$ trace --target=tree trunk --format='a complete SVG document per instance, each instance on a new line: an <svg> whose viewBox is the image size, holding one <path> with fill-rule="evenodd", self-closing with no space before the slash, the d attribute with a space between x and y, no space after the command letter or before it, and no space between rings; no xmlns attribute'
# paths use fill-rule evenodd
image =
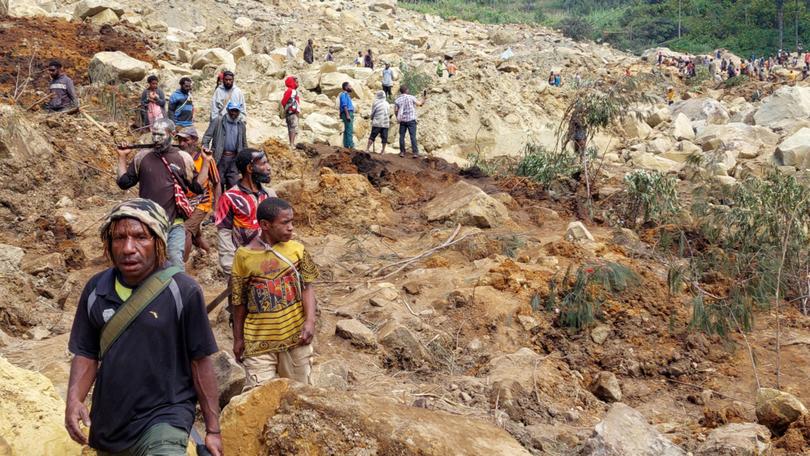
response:
<svg viewBox="0 0 810 456"><path fill-rule="evenodd" d="M778 35L778 43L780 49L784 49L783 41L784 35L784 0L776 0L777 19Z"/></svg>

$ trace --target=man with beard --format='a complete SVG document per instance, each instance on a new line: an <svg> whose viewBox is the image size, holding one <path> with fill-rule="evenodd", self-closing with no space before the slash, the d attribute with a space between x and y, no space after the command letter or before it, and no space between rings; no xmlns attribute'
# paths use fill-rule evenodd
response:
<svg viewBox="0 0 810 456"><path fill-rule="evenodd" d="M192 95L192 80L188 77L184 77L179 80L180 87L170 96L168 108L168 118L178 126L183 127L188 127L193 125L194 113L194 109Z"/></svg>
<svg viewBox="0 0 810 456"><path fill-rule="evenodd" d="M206 253L210 252L210 247L202 234L201 225L216 204L221 194L220 178L216 164L213 160L205 160L205 155L198 142L198 133L194 127L188 127L177 133L180 148L191 156L194 161L195 171L199 173L206 162L209 166L209 175L204 187L205 192L197 196L188 191L187 195L194 211L184 224L187 232L184 260L187 260L191 252L192 244Z"/></svg>
<svg viewBox="0 0 810 456"><path fill-rule="evenodd" d="M230 102L227 107L227 114L212 121L203 136L202 143L204 148L211 149L222 179L223 191L235 186L240 177L235 165L235 160L239 151L247 147L245 118L240 115L241 107Z"/></svg>
<svg viewBox="0 0 810 456"><path fill-rule="evenodd" d="M244 96L240 88L234 84L235 77L233 72L225 70L222 74L222 84L215 89L212 100L210 121L213 123L216 119L225 115L229 105L232 104L239 107L241 117L246 115L246 105Z"/></svg>
<svg viewBox="0 0 810 456"><path fill-rule="evenodd" d="M56 112L68 111L78 106L78 99L73 81L63 71L61 62L57 60L53 60L48 65L47 70L51 78L49 89L50 96L49 100L44 106L47 111Z"/></svg>
<svg viewBox="0 0 810 456"><path fill-rule="evenodd" d="M171 225L166 242L169 262L184 270L185 231L184 222L191 214L184 211L190 208L184 192L188 190L197 195L203 194L209 175L209 154L204 155L203 164L198 174L195 170L194 161L189 154L171 145L172 135L175 129L174 123L167 119L157 119L150 128L155 148L141 150L128 164L127 159L131 149L119 149L117 185L124 190L139 184L139 197L154 201L164 209Z"/></svg>
<svg viewBox="0 0 810 456"><path fill-rule="evenodd" d="M153 201L138 198L120 203L108 215L100 231L104 253L113 266L91 277L81 294L70 334L69 349L74 356L71 362L65 417L65 425L71 438L81 444L88 444L102 455L185 455L190 431L195 419L195 403L199 402L206 429L205 446L215 456L222 454L217 383L211 355L217 352L217 347L210 327L200 286L192 278L166 263L166 242L169 222L163 209ZM84 401L93 384L92 408L89 413ZM80 421L90 427L89 440L80 427Z"/></svg>

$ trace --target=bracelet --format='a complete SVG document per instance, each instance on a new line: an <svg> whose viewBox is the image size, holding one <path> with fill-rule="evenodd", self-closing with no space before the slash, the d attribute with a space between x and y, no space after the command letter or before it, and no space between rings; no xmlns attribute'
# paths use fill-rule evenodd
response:
<svg viewBox="0 0 810 456"><path fill-rule="evenodd" d="M211 431L207 429L206 430L206 434L221 434L221 430L219 431Z"/></svg>

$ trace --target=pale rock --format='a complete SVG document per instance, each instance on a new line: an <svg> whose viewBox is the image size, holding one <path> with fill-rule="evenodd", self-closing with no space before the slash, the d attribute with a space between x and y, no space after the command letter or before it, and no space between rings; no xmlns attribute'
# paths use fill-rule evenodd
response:
<svg viewBox="0 0 810 456"><path fill-rule="evenodd" d="M14 275L19 273L25 252L22 248L16 246L4 244L0 244L0 275Z"/></svg>
<svg viewBox="0 0 810 456"><path fill-rule="evenodd" d="M414 333L408 328L392 320L379 329L378 338L378 343L385 347L391 358L396 362L401 363L403 368L416 368L432 362L432 357Z"/></svg>
<svg viewBox="0 0 810 456"><path fill-rule="evenodd" d="M376 12L396 12L396 1L372 1L369 5L369 10Z"/></svg>
<svg viewBox="0 0 810 456"><path fill-rule="evenodd" d="M340 390L344 390L348 388L348 384L349 372L346 366L346 362L339 359L332 359L321 363L315 364L312 369L310 380L312 385L321 388L331 388Z"/></svg>
<svg viewBox="0 0 810 456"><path fill-rule="evenodd" d="M353 345L362 348L371 348L376 347L377 343L374 333L368 327L358 320L352 319L345 319L343 320L339 320L336 324L335 334L340 337L347 340Z"/></svg>
<svg viewBox="0 0 810 456"><path fill-rule="evenodd" d="M737 179L731 176L725 175L717 175L712 178L721 185L727 187L734 187L737 183Z"/></svg>
<svg viewBox="0 0 810 456"><path fill-rule="evenodd" d="M337 72L332 72L328 73L321 73L320 82L321 93L333 98L338 96L342 91L342 84L345 82L349 82L354 90L352 94L352 98L363 99L368 99L368 90L358 81L345 74Z"/></svg>
<svg viewBox="0 0 810 456"><path fill-rule="evenodd" d="M360 67L354 66L342 66L337 69L337 72L345 74L354 79L359 80L365 80L372 76L374 72L371 68Z"/></svg>
<svg viewBox="0 0 810 456"><path fill-rule="evenodd" d="M520 66L512 60L506 60L497 65L497 69L502 72L509 73L519 73L521 70Z"/></svg>
<svg viewBox="0 0 810 456"><path fill-rule="evenodd" d="M247 29L251 27L253 25L254 21L248 17L240 16L234 21L234 24L238 27L242 29Z"/></svg>
<svg viewBox="0 0 810 456"><path fill-rule="evenodd" d="M245 384L246 376L244 368L236 362L232 354L227 350L221 350L211 356L214 372L216 377L219 396L219 406L223 407L228 404L233 397L241 394L243 388Z"/></svg>
<svg viewBox="0 0 810 456"><path fill-rule="evenodd" d="M285 74L284 67L280 64L268 54L250 54L240 59L236 67L236 77L240 79L249 80L263 80L268 77L278 79L283 78Z"/></svg>
<svg viewBox="0 0 810 456"><path fill-rule="evenodd" d="M102 52L95 54L88 67L88 71L90 76L91 81L106 83L112 81L140 81L145 78L147 74L152 68L152 64L135 59L120 51L113 52Z"/></svg>
<svg viewBox="0 0 810 456"><path fill-rule="evenodd" d="M118 16L124 14L124 7L116 1L110 0L82 0L74 6L74 16L79 19L84 19L95 15L106 9L110 9Z"/></svg>
<svg viewBox="0 0 810 456"><path fill-rule="evenodd" d="M253 54L251 45L249 40L245 36L238 39L228 47L228 52L230 52L236 62L239 62L243 58L252 54Z"/></svg>
<svg viewBox="0 0 810 456"><path fill-rule="evenodd" d="M33 18L48 17L52 15L41 7L33 3L29 0L0 0L0 16L5 15L17 18Z"/></svg>
<svg viewBox="0 0 810 456"><path fill-rule="evenodd" d="M340 119L336 116L331 116L323 114L319 112L313 112L305 117L302 122L302 126L304 130L308 130L313 132L317 138L327 138L337 132L341 131L342 128Z"/></svg>
<svg viewBox="0 0 810 456"><path fill-rule="evenodd" d="M654 154L659 155L671 149L673 145L671 141L667 138L659 137L647 143L646 151Z"/></svg>
<svg viewBox="0 0 810 456"><path fill-rule="evenodd" d="M757 456L769 454L770 449L770 438L771 434L767 427L753 423L730 423L712 430L696 452L694 456Z"/></svg>
<svg viewBox="0 0 810 456"><path fill-rule="evenodd" d="M607 325L603 324L598 324L592 328L590 334L592 341L598 345L602 345L606 341L609 336L611 332L611 327Z"/></svg>
<svg viewBox="0 0 810 456"><path fill-rule="evenodd" d="M17 455L58 456L79 456L82 452L81 446L71 440L64 426L65 403L59 396L51 381L42 374L17 367L11 364L4 358L0 356L0 395L3 399L0 403L0 440L5 442L5 449L0 444L0 454Z"/></svg>
<svg viewBox="0 0 810 456"><path fill-rule="evenodd" d="M232 455L281 454L358 454L358 442L362 442L363 454L389 454L393 448L394 453L403 455L442 456L451 454L470 455L485 454L519 456L531 455L509 433L483 420L422 408L403 405L390 398L311 387L279 378L236 397L222 412L222 437Z"/></svg>
<svg viewBox="0 0 810 456"><path fill-rule="evenodd" d="M636 410L620 402L612 404L604 419L595 426L593 436L588 439L579 454L583 456L597 455L605 456L686 456L687 453L660 434L655 428L649 425L644 417Z"/></svg>
<svg viewBox="0 0 810 456"><path fill-rule="evenodd" d="M485 193L479 188L464 181L460 180L432 199L424 208L424 212L430 222L447 220L467 226L476 226L480 228L492 228L500 226L509 221L508 211L503 204Z"/></svg>
<svg viewBox="0 0 810 456"><path fill-rule="evenodd" d="M802 128L802 129L788 137L779 144L777 148L774 156L778 163L783 166L790 166L802 169L810 169L810 128Z"/></svg>
<svg viewBox="0 0 810 456"><path fill-rule="evenodd" d="M593 394L600 399L607 402L617 402L622 400L622 392L617 377L612 372L606 371L601 371L596 377L591 385L590 389Z"/></svg>
<svg viewBox="0 0 810 456"><path fill-rule="evenodd" d="M729 114L721 104L717 103L708 103L703 105L703 112L707 125L721 125L729 123L730 118Z"/></svg>
<svg viewBox="0 0 810 456"><path fill-rule="evenodd" d="M539 326L539 324L536 319L530 316L526 315L518 315L517 318L518 321L523 328L525 330L530 332Z"/></svg>
<svg viewBox="0 0 810 456"><path fill-rule="evenodd" d="M741 123L729 123L725 125L707 125L696 137L694 142L702 147L703 151L715 150L722 146L728 149L750 156L758 156L761 148L775 146L778 142L779 136L766 127L749 125Z"/></svg>
<svg viewBox="0 0 810 456"><path fill-rule="evenodd" d="M319 71L321 74L338 72L337 71L337 64L334 62L325 62L320 66Z"/></svg>
<svg viewBox="0 0 810 456"><path fill-rule="evenodd" d="M702 154L703 152L702 148L689 141L680 141L675 148L662 154L661 157L680 163L686 163L690 156L694 154Z"/></svg>
<svg viewBox="0 0 810 456"><path fill-rule="evenodd" d="M764 99L759 109L753 116L755 124L772 128L777 127L781 127L798 119L804 119L810 117L810 87L802 86L783 86L772 94Z"/></svg>
<svg viewBox="0 0 810 456"><path fill-rule="evenodd" d="M57 271L65 271L65 260L62 254L58 252L53 252L48 254L27 255L23 260L20 267L25 272L29 274L36 275L51 273Z"/></svg>
<svg viewBox="0 0 810 456"><path fill-rule="evenodd" d="M779 390L768 388L760 388L757 393L756 404L756 414L758 423L764 425L775 435L782 435L791 423L798 419L801 415L807 413L807 409L801 401L791 394Z"/></svg>
<svg viewBox="0 0 810 456"><path fill-rule="evenodd" d="M690 98L690 99L676 102L671 107L673 116L677 116L677 114L682 113L691 121L708 120L709 116L712 116L714 120L720 120L724 118L728 119L728 114L723 106L716 100L712 98Z"/></svg>
<svg viewBox="0 0 810 456"><path fill-rule="evenodd" d="M208 49L203 49L196 52L192 55L191 64L192 69L201 69L208 65L212 65L218 67L223 65L229 68L235 68L235 63L234 56L226 50L221 48L210 48Z"/></svg>
<svg viewBox="0 0 810 456"><path fill-rule="evenodd" d="M316 90L320 83L320 72L316 70L308 71L299 74L299 80L302 88L308 91L313 92Z"/></svg>
<svg viewBox="0 0 810 456"><path fill-rule="evenodd" d="M407 34L402 38L404 42L419 47L423 46L429 38L429 34L418 32L420 33Z"/></svg>
<svg viewBox="0 0 810 456"><path fill-rule="evenodd" d="M652 170L666 173L680 170L683 166L683 164L673 160L647 153L642 153L633 157L632 161L635 167L638 168Z"/></svg>
<svg viewBox="0 0 810 456"><path fill-rule="evenodd" d="M665 122L670 120L672 117L671 111L667 108L663 108L655 111L647 117L646 121L649 126L653 128Z"/></svg>
<svg viewBox="0 0 810 456"><path fill-rule="evenodd" d="M187 67L175 65L169 62L162 60L158 60L157 63L160 68L168 71L177 76L190 76L196 72Z"/></svg>
<svg viewBox="0 0 810 456"><path fill-rule="evenodd" d="M143 26L147 29L153 32L158 33L165 33L169 32L169 26L161 17L156 14L150 14L143 19Z"/></svg>
<svg viewBox="0 0 810 456"><path fill-rule="evenodd" d="M498 29L490 32L488 37L491 42L496 45L506 45L511 44L517 42L519 38L517 34L509 30L503 29Z"/></svg>
<svg viewBox="0 0 810 456"><path fill-rule="evenodd" d="M692 127L691 122L687 116L682 113L678 113L674 118L672 124L672 134L676 140L693 140L695 137L695 133Z"/></svg>
<svg viewBox="0 0 810 456"><path fill-rule="evenodd" d="M570 241L581 241L583 240L594 241L594 237L592 235L582 222L578 221L574 221L569 224L566 230L565 238Z"/></svg>
<svg viewBox="0 0 810 456"><path fill-rule="evenodd" d="M631 112L622 119L622 126L625 132L626 137L632 139L636 138L641 139L645 139L652 133L652 128L636 113Z"/></svg>
<svg viewBox="0 0 810 456"><path fill-rule="evenodd" d="M110 9L105 9L90 18L89 21L96 26L111 25L118 23L119 19L118 15L114 11Z"/></svg>

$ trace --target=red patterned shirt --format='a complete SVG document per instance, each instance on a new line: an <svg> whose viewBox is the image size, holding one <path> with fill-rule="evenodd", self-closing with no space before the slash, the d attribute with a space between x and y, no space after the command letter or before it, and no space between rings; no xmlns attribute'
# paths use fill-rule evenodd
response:
<svg viewBox="0 0 810 456"><path fill-rule="evenodd" d="M228 190L220 197L215 218L216 226L220 229L231 230L234 247L238 248L247 244L258 234L260 230L256 214L258 205L267 198L277 196L273 189L266 190L262 188L255 194L238 183L237 185Z"/></svg>

